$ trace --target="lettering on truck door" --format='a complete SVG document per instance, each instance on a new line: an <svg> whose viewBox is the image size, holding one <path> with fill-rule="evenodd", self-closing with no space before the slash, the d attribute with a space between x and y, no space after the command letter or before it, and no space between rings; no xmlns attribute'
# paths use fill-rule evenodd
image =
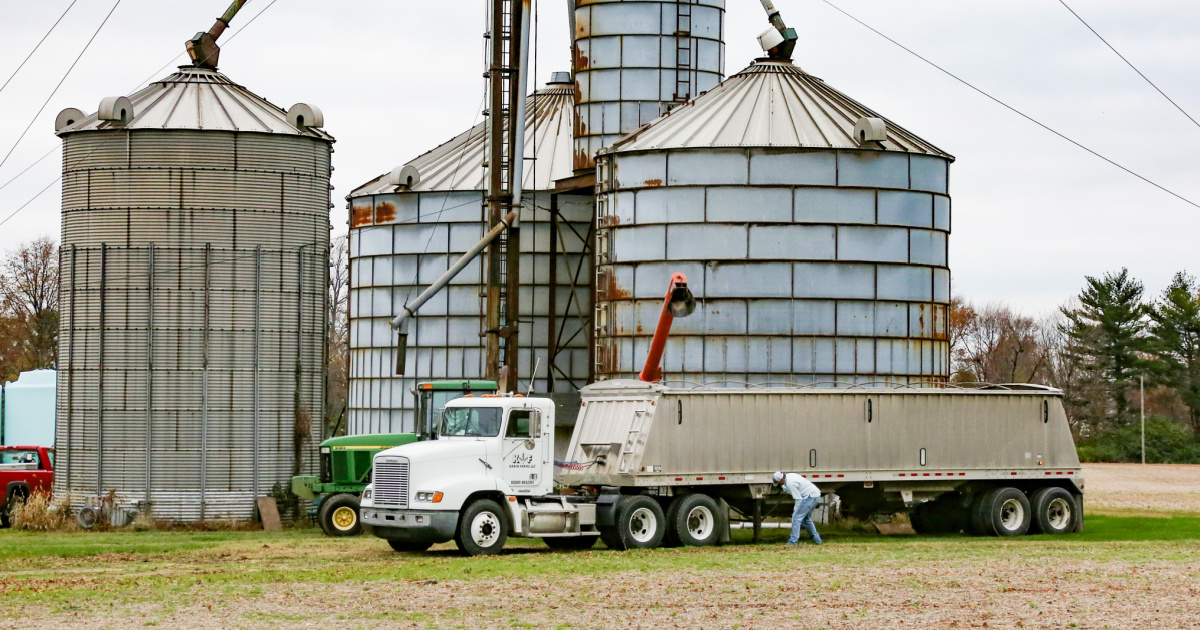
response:
<svg viewBox="0 0 1200 630"><path fill-rule="evenodd" d="M532 492L541 482L540 476L542 454L539 445L543 437L533 438L532 421L537 415L529 409L514 409L510 411L502 446L503 459L502 468L502 476L515 492Z"/></svg>

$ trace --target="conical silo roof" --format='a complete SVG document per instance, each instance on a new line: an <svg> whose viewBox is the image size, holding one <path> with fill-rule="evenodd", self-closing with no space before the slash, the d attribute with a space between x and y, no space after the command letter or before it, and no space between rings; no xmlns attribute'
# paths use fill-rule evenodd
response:
<svg viewBox="0 0 1200 630"><path fill-rule="evenodd" d="M527 163L524 170L522 186L524 190L547 190L553 188L553 181L573 176L572 157L574 84L552 83L527 98L526 128L524 156L536 159ZM348 197L390 193L399 190L420 192L428 191L481 190L486 189L486 170L484 166L488 148L487 122L474 127L404 165L416 168L420 175L419 181L411 187L401 187L388 183L388 173L377 177L354 190Z"/></svg>
<svg viewBox="0 0 1200 630"><path fill-rule="evenodd" d="M177 72L152 84L128 97L134 111L132 119L123 124L98 118L98 113L93 113L58 131L60 136L76 132L113 129L193 130L251 132L304 136L332 140L332 136L313 126L298 127L290 123L286 111L255 94L215 70L182 65Z"/></svg>
<svg viewBox="0 0 1200 630"><path fill-rule="evenodd" d="M855 126L863 117L884 118L877 113L787 61L760 59L711 90L615 143L609 151L617 152L646 150L735 147L875 149L953 157L886 118L887 139L865 148L855 140Z"/></svg>

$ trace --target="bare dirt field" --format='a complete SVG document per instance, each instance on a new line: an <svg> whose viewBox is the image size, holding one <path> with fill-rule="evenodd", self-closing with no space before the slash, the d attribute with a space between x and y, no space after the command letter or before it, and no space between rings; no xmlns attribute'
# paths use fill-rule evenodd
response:
<svg viewBox="0 0 1200 630"><path fill-rule="evenodd" d="M1088 508L1184 512L1200 513L1200 465L1134 464L1084 464L1085 502Z"/></svg>

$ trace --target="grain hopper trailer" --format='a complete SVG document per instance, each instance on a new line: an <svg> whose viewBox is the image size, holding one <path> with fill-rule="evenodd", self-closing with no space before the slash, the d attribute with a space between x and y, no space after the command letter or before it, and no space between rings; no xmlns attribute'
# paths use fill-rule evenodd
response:
<svg viewBox="0 0 1200 630"><path fill-rule="evenodd" d="M309 515L315 518L326 535L338 537L358 535L362 530L359 514L359 497L370 480L372 458L382 450L431 438L434 419L440 417L442 409L450 400L469 394L494 393L497 389L496 381L459 379L420 382L413 391L417 404L413 433L370 434L329 438L320 444L320 476L293 476L291 487L294 494L309 503Z"/></svg>
<svg viewBox="0 0 1200 630"><path fill-rule="evenodd" d="M418 550L453 539L466 554L498 553L508 536L543 538L553 548L587 548L601 537L610 548L650 548L664 544L711 545L727 537L730 519L739 515L757 521L764 506L791 501L773 490L770 477L775 470L796 471L841 499L844 510L859 515L912 509L918 531L965 531L1010 537L1032 531L1064 533L1081 528L1083 481L1058 391L1035 387L996 389L902 388L675 388L630 379L591 384L582 390L582 406L564 462L552 460L553 403L549 399L502 395L456 399L444 408L438 439L385 450L375 457L373 482L363 494L363 521L397 550Z"/></svg>

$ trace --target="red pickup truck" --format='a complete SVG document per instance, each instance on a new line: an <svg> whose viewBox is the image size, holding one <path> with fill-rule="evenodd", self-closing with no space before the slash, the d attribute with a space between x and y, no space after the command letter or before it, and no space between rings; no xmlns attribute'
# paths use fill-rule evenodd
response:
<svg viewBox="0 0 1200 630"><path fill-rule="evenodd" d="M51 492L53 480L54 448L27 446L0 446L0 522L0 526L8 527L9 521L8 517L9 507L14 499L25 499L35 492Z"/></svg>

